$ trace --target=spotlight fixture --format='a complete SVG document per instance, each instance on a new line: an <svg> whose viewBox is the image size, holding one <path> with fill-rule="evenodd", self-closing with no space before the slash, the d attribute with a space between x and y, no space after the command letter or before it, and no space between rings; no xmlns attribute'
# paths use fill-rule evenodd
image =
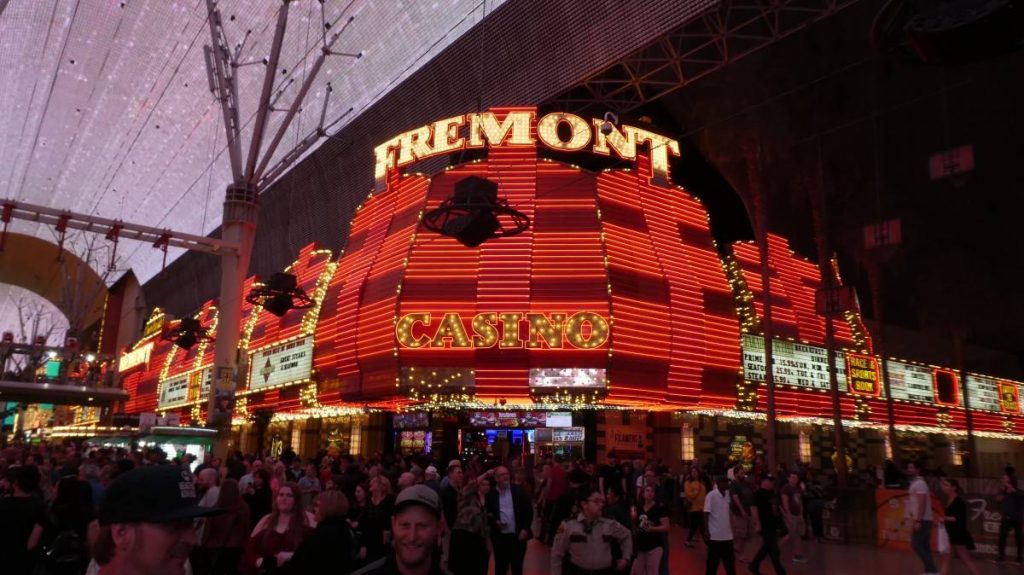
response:
<svg viewBox="0 0 1024 575"><path fill-rule="evenodd" d="M181 349L188 350L199 342L211 342L215 341L213 337L208 334L197 319L193 318L184 318L179 321L178 327L166 329L162 334L162 339L172 342Z"/></svg>
<svg viewBox="0 0 1024 575"><path fill-rule="evenodd" d="M456 182L454 193L437 207L424 215L423 222L426 228L437 233L454 238L467 247L477 247L488 239L519 234L529 228L530 221L528 216L510 207L506 199L497 197L498 186L495 182L476 176L471 176Z"/></svg>
<svg viewBox="0 0 1024 575"><path fill-rule="evenodd" d="M618 117L614 112L609 111L604 114L604 120L600 127L600 130L603 135L608 136L613 132L614 125L619 123Z"/></svg>
<svg viewBox="0 0 1024 575"><path fill-rule="evenodd" d="M283 317L290 309L306 309L314 306L316 302L297 286L297 279L295 275L284 273L274 273L264 285L259 283L246 295L246 302L255 305L260 305L269 312L278 317Z"/></svg>

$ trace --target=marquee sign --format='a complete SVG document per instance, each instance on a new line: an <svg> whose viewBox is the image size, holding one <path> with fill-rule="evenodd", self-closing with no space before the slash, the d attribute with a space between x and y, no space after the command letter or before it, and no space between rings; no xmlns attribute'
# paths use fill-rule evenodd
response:
<svg viewBox="0 0 1024 575"><path fill-rule="evenodd" d="M680 147L676 140L634 126L624 125L620 127L596 118L589 121L571 113L557 112L537 118L535 109L515 109L499 119L494 112L473 113L446 118L397 135L374 148L375 164L375 191L382 191L386 186L387 175L390 171L434 156L453 153L462 150L489 147L532 147L537 145L532 135L534 127L537 140L549 148L560 151L580 151L590 146L592 153L607 156L613 155L626 160L636 160L638 146L648 144L652 171L652 183L668 184L669 156L680 156Z"/></svg>
<svg viewBox="0 0 1024 575"><path fill-rule="evenodd" d="M187 402L188 398L188 391L191 374L185 374L166 380L162 383L158 403L158 409L164 409L181 405Z"/></svg>
<svg viewBox="0 0 1024 575"><path fill-rule="evenodd" d="M1001 395L998 381L993 378L971 374L968 374L965 379L968 393L968 400L970 408L997 412L1001 411L1002 406Z"/></svg>
<svg viewBox="0 0 1024 575"><path fill-rule="evenodd" d="M249 390L255 390L283 385L308 380L312 372L313 337L307 336L284 343L264 348L250 354L249 373Z"/></svg>
<svg viewBox="0 0 1024 575"><path fill-rule="evenodd" d="M896 400L911 401L930 403L934 403L934 395L932 369L928 367L920 366L892 360L887 360L887 370L892 398Z"/></svg>
<svg viewBox="0 0 1024 575"><path fill-rule="evenodd" d="M789 341L773 340L773 355L774 363L773 376L776 384L787 385L822 390L830 389L827 349ZM744 373L747 380L761 382L765 381L765 366L764 337L744 333L742 341ZM836 351L835 355L836 375L838 384L842 389L846 384L846 371L843 367L846 360L842 352Z"/></svg>
<svg viewBox="0 0 1024 575"><path fill-rule="evenodd" d="M445 313L438 319L429 312L407 313L396 322L396 339L402 348L468 349L497 347L501 349L559 349L563 348L592 349L604 346L609 338L609 321L604 317L594 312L582 311L570 315L565 313L550 313L490 312L476 314L468 324L458 313Z"/></svg>

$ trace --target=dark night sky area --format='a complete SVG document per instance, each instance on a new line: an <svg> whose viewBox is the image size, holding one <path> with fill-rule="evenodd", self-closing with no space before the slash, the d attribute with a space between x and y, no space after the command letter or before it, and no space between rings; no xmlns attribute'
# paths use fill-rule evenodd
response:
<svg viewBox="0 0 1024 575"><path fill-rule="evenodd" d="M630 114L629 122L647 115L660 131L680 137L684 156L673 163L673 178L703 200L710 212L714 232L719 243L752 238L751 227L735 190L747 194L747 177L740 144L745 138L760 142L762 153L761 183L769 198L769 230L787 236L800 255L816 260L810 193L822 182L826 199L830 238L839 256L845 280L857 286L865 316L874 316L860 242L863 225L896 217L903 222L903 246L884 266L883 305L887 322L945 337L953 329L964 329L970 342L1014 353L1024 360L1024 249L1019 221L1024 210L1024 111L1024 50L959 65L927 66L905 52L877 52L868 43L868 28L881 2L865 1ZM932 183L927 175L929 155L964 144L973 144L976 166L971 175Z"/></svg>

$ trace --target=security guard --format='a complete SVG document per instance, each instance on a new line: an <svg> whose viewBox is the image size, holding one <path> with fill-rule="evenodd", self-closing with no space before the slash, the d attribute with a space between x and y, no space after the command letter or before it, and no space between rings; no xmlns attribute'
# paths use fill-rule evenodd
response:
<svg viewBox="0 0 1024 575"><path fill-rule="evenodd" d="M615 521L601 516L605 500L600 490L586 490L586 495L580 502L581 514L577 519L567 520L561 525L554 541L551 556L551 575L610 575L625 569L632 554L632 542L630 530ZM618 541L622 551L622 559L615 561L612 556L612 541Z"/></svg>

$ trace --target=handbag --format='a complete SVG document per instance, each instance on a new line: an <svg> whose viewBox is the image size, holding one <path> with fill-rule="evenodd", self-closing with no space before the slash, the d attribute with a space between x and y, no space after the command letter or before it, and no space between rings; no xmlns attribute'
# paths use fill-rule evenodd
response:
<svg viewBox="0 0 1024 575"><path fill-rule="evenodd" d="M937 550L939 554L949 554L951 547L948 533L944 524L940 524L938 528L937 539Z"/></svg>

